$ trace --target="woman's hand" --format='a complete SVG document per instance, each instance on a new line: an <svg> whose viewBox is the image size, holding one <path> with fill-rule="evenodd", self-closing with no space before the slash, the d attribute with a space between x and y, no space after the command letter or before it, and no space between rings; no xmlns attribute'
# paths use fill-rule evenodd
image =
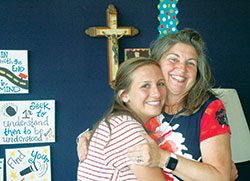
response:
<svg viewBox="0 0 250 181"><path fill-rule="evenodd" d="M137 145L132 147L127 150L128 151L127 155L129 160L132 161L132 164L151 167L161 167L161 150L154 140L148 135L143 135L143 136L148 142L148 143Z"/></svg>
<svg viewBox="0 0 250 181"><path fill-rule="evenodd" d="M91 132L89 131L85 131L79 138L79 140L77 144L77 150L78 158L80 162L83 162L86 157L88 150L88 144L91 134Z"/></svg>

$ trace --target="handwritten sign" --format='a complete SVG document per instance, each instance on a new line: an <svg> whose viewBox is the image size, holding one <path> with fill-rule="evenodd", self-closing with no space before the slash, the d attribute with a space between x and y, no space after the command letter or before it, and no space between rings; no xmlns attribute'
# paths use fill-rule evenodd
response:
<svg viewBox="0 0 250 181"><path fill-rule="evenodd" d="M4 177L3 172L4 174L4 159L0 158L0 181L3 181Z"/></svg>
<svg viewBox="0 0 250 181"><path fill-rule="evenodd" d="M28 51L26 50L0 50L0 94L14 94L27 93L29 92L28 75Z"/></svg>
<svg viewBox="0 0 250 181"><path fill-rule="evenodd" d="M15 144L34 143L55 142L55 100L35 100L33 101L0 101L0 144Z"/></svg>
<svg viewBox="0 0 250 181"><path fill-rule="evenodd" d="M42 147L18 148L14 149L7 149L5 150L6 160L6 175L7 181L18 180L23 181L28 180L45 181L50 181L51 179L51 168L50 147L48 146L44 146Z"/></svg>

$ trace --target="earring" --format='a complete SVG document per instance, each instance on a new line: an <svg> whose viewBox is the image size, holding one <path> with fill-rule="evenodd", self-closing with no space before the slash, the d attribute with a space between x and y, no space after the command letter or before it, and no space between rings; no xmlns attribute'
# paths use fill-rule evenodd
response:
<svg viewBox="0 0 250 181"><path fill-rule="evenodd" d="M128 102L128 98L123 98L123 102L126 103Z"/></svg>

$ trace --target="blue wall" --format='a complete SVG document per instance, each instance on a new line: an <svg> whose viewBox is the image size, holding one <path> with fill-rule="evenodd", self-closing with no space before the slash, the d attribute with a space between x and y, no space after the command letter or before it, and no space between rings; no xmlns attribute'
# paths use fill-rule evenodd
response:
<svg viewBox="0 0 250 181"><path fill-rule="evenodd" d="M84 30L91 26L106 26L106 10L109 4L114 4L118 12L118 26L136 26L140 31L139 35L132 37L124 37L119 40L120 50L120 60L123 61L123 49L128 48L141 48L148 47L151 41L157 37L159 23L157 19L159 12L157 8L158 0L121 0L117 1L107 0L10 0L0 2L0 49L29 50L29 63L30 93L25 95L0 95L0 100L13 100L56 99L56 142L51 144L52 172L54 181L65 180L70 181L76 179L77 161L75 137L83 130L91 126L102 116L104 111L110 106L113 92L108 83L107 46L107 38L92 38L85 35ZM207 44L211 67L217 81L215 86L226 88L234 88L238 91L248 123L250 125L250 82L249 61L250 53L249 49L250 39L249 34L250 0L229 0L225 1L211 0L183 0L178 3L179 12L178 16L179 22L178 29L189 27L196 29L201 33ZM247 168L250 166L250 162L237 164L241 178L248 177ZM5 148L48 145L46 144L35 144L31 145L17 145L1 146L0 157L4 157Z"/></svg>

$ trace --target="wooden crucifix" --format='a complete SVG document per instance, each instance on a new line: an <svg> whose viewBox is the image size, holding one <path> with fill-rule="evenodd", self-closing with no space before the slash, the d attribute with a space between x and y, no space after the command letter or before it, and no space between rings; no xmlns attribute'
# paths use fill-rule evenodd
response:
<svg viewBox="0 0 250 181"><path fill-rule="evenodd" d="M119 63L119 51L118 40L124 36L133 36L137 35L140 31L136 28L132 27L118 27L117 18L117 11L114 5L113 4L109 5L106 11L106 21L107 27L91 27L85 30L85 32L88 36L93 37L107 37L108 55L109 76L109 83L112 89L114 89L114 88L113 84L115 79L116 73L118 69Z"/></svg>

